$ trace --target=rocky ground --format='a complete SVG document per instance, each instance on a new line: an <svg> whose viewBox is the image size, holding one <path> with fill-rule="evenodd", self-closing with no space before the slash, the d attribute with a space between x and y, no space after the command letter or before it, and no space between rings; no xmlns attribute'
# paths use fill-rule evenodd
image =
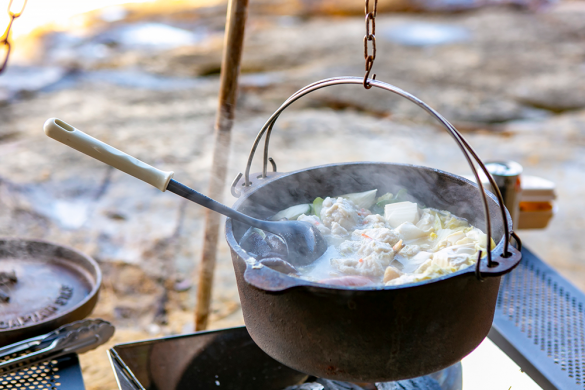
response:
<svg viewBox="0 0 585 390"><path fill-rule="evenodd" d="M97 24L80 35L64 32L45 35L34 68L12 66L0 81L0 235L47 239L72 246L91 255L100 263L104 276L100 300L93 315L113 322L118 330L111 344L191 331L203 224L203 209L111 169L47 138L42 131L43 121L55 116L161 169L175 171L175 178L205 193L211 164L214 119L217 105L224 8L219 6L199 10L183 18L152 15L138 22L158 29L158 40L147 34L140 45L128 30L127 14L108 26ZM528 246L580 288L585 291L585 244L582 240L585 152L585 8L578 3L562 3L546 11L532 12L509 8L493 8L455 14L382 14L376 19L378 53L374 67L377 78L403 88L429 103L461 129L483 159L511 159L523 164L526 173L550 179L557 184L558 212L546 230L519 232ZM460 174L470 173L451 138L411 103L385 93L356 86L325 89L298 102L280 118L271 141L272 153L281 171L343 161L393 161L427 165ZM284 99L301 87L317 79L342 75L363 76L363 18L358 16L271 16L255 10L249 19L236 120L229 163L229 181L243 170L255 133ZM221 242L213 296L212 329L243 324L227 244ZM86 386L91 390L116 388L104 347L82 356ZM235 201L226 188L225 203Z"/></svg>

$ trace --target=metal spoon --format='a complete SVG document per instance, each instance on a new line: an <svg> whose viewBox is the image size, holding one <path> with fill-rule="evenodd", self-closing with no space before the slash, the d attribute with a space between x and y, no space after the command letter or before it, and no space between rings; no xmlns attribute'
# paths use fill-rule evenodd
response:
<svg viewBox="0 0 585 390"><path fill-rule="evenodd" d="M295 266L310 264L324 253L327 247L326 242L318 230L312 225L306 222L296 221L268 221L256 219L241 213L218 202L172 179L174 173L159 170L86 134L61 120L54 118L49 118L44 125L44 130L46 135L70 147L152 185L162 191L168 190L191 201L245 224L276 234L283 238L287 245L289 262Z"/></svg>

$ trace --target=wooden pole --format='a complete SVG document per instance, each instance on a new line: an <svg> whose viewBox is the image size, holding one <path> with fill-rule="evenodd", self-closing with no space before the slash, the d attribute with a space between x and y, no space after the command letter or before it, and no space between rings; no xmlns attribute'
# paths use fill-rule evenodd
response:
<svg viewBox="0 0 585 390"><path fill-rule="evenodd" d="M215 137L212 168L208 193L211 198L221 201L224 187L229 156L231 134L235 113L238 80L243 44L248 5L248 0L229 0L228 6L220 80L219 104L215 126ZM201 260L197 296L197 304L195 312L195 331L206 330L208 323L214 273L216 262L216 251L219 233L220 215L210 210L206 210L205 234L203 244L203 251Z"/></svg>

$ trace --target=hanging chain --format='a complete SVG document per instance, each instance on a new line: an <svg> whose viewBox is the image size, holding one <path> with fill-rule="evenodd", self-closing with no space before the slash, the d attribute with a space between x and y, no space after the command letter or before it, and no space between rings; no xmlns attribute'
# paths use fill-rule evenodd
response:
<svg viewBox="0 0 585 390"><path fill-rule="evenodd" d="M0 50L3 50L3 60L0 56L0 74L4 71L7 65L11 49L11 45L9 41L9 37L11 28L14 20L21 16L27 3L27 0L22 0L22 5L19 11L15 12L12 8L13 4L13 0L10 0L8 6L8 13L10 20L6 29L4 33L0 38Z"/></svg>
<svg viewBox="0 0 585 390"><path fill-rule="evenodd" d="M370 89L372 87L369 82L368 79L373 66L374 61L376 57L376 49L375 26L375 18L377 14L377 6L378 0L374 0L373 10L370 13L370 0L365 0L365 17L366 33L364 37L364 44L365 74L363 84L366 89ZM369 55L369 41L372 45L372 53ZM375 79L375 73L371 79Z"/></svg>

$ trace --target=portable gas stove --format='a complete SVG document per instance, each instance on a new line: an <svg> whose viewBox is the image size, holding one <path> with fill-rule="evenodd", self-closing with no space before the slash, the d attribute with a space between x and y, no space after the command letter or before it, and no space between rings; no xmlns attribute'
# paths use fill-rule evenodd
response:
<svg viewBox="0 0 585 390"><path fill-rule="evenodd" d="M523 249L524 260L518 268L503 278L493 325L489 338L543 389L568 390L585 390L585 318L584 313L585 295L527 249ZM302 381L316 381L275 361L263 352L253 343L244 327L234 328L118 345L109 350L111 363L115 372L120 390L168 390L227 389L282 390L295 385L291 389L305 390L322 389L315 385L297 386ZM414 389L442 389L436 376L431 376L398 382L377 389L397 390ZM356 387L351 384L318 380L324 389L349 389L376 389L370 386Z"/></svg>
<svg viewBox="0 0 585 390"><path fill-rule="evenodd" d="M420 389L433 390L458 389L461 385L461 370L459 364L432 375L398 382L378 384L355 384L312 377L282 365L263 352L252 340L245 327L232 328L119 345L109 350L111 363L121 390L160 389L190 390L224 388L228 389L281 390L400 390Z"/></svg>

